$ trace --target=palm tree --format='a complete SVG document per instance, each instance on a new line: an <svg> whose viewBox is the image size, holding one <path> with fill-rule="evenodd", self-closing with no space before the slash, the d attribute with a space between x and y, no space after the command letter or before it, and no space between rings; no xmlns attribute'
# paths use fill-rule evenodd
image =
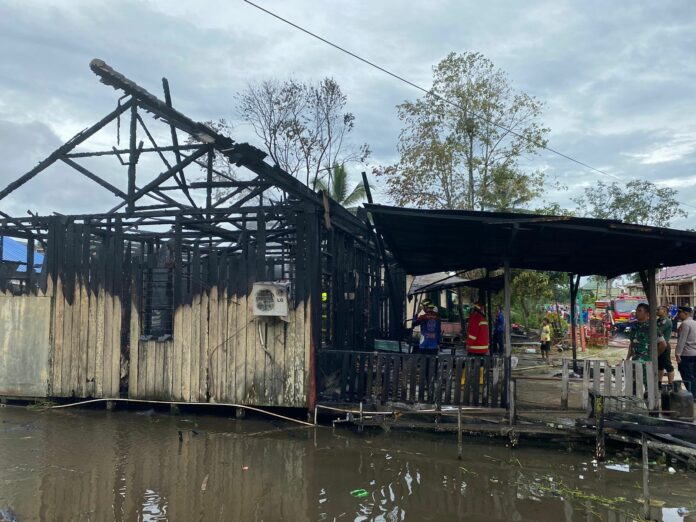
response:
<svg viewBox="0 0 696 522"><path fill-rule="evenodd" d="M358 182L350 192L348 185L348 175L344 166L335 163L329 175L328 183L322 179L317 179L313 180L313 186L318 190L324 191L333 199L348 210L354 214L357 210L357 206L366 196L364 184Z"/></svg>

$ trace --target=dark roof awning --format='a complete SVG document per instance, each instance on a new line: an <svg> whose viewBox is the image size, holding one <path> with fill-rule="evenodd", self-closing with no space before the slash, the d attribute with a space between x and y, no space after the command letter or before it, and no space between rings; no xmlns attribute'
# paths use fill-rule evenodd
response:
<svg viewBox="0 0 696 522"><path fill-rule="evenodd" d="M497 292L503 289L504 285L504 280L503 276L495 276L487 278L467 279L457 276L446 276L441 273L434 273L436 274L420 275L415 277L408 292L408 296L428 292L446 290L451 290L464 287L476 288L493 292Z"/></svg>
<svg viewBox="0 0 696 522"><path fill-rule="evenodd" d="M582 275L598 274L612 277L654 267L682 265L696 261L696 233L670 229L629 224L619 221L530 214L444 210L431 210L400 208L373 204L365 206L373 217L375 226L384 238L388 249L409 274L414 275L479 268L496 269L502 267L506 256L512 268L569 272Z"/></svg>

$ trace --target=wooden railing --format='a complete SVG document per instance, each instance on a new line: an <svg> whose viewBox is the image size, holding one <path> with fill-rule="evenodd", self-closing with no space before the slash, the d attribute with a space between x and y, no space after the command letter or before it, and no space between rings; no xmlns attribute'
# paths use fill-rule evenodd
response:
<svg viewBox="0 0 696 522"><path fill-rule="evenodd" d="M656 410L659 406L659 391L657 387L657 383L653 377L653 366L652 362L641 363L636 361L622 361L615 365L611 365L605 360L594 359L584 361L583 376L583 406L589 409L592 405L589 400L590 393L595 396L632 398L640 401L645 400L648 410Z"/></svg>
<svg viewBox="0 0 696 522"><path fill-rule="evenodd" d="M460 357L448 355L397 354L330 350L323 350L318 353L319 395L321 399L345 402L371 402L380 403L391 402L420 403L436 405L459 405L479 407L506 407L510 370L509 358L501 357Z"/></svg>

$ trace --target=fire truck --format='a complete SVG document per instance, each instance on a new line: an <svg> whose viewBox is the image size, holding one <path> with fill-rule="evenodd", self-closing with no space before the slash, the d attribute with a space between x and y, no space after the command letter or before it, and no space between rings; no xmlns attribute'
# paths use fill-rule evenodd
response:
<svg viewBox="0 0 696 522"><path fill-rule="evenodd" d="M605 322L610 324L612 328L618 331L623 331L629 324L634 315L637 305L641 303L647 303L647 298L640 296L634 296L622 294L611 300L599 300L595 302L595 309L594 313L595 317L603 319Z"/></svg>

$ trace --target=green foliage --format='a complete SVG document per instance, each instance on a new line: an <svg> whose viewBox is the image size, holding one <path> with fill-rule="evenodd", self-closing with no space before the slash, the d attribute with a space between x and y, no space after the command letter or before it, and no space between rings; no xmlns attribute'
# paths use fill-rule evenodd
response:
<svg viewBox="0 0 696 522"><path fill-rule="evenodd" d="M673 218L686 217L687 213L680 207L676 199L677 191L667 187L659 187L649 181L639 180L633 180L624 185L616 182L609 184L600 181L594 186L585 188L583 195L572 200L578 205L578 212L585 216L603 219L614 219L636 224L654 226L669 227Z"/></svg>
<svg viewBox="0 0 696 522"><path fill-rule="evenodd" d="M324 191L334 200L352 212L355 212L359 203L365 199L366 195L365 187L362 182L359 182L349 191L349 181L347 172L344 165L334 164L333 168L330 172L328 180L324 179L314 179L312 184L318 190Z"/></svg>
<svg viewBox="0 0 696 522"><path fill-rule="evenodd" d="M542 173L526 173L518 166L520 156L533 154L545 145L548 130L538 122L543 104L525 93L513 90L506 75L481 54L468 52L460 54L452 53L433 68L433 87L424 97L414 102L406 101L397 107L399 116L405 124L399 139L400 162L396 165L374 170L376 174L386 179L388 193L398 205L413 205L420 207L479 210L507 210L523 206L539 195L544 179Z"/></svg>
<svg viewBox="0 0 696 522"><path fill-rule="evenodd" d="M539 306L553 297L553 284L548 272L525 270L514 273L512 280L512 291L513 303L521 309L525 328L527 329L531 326L538 326ZM529 323L531 318L534 323Z"/></svg>

